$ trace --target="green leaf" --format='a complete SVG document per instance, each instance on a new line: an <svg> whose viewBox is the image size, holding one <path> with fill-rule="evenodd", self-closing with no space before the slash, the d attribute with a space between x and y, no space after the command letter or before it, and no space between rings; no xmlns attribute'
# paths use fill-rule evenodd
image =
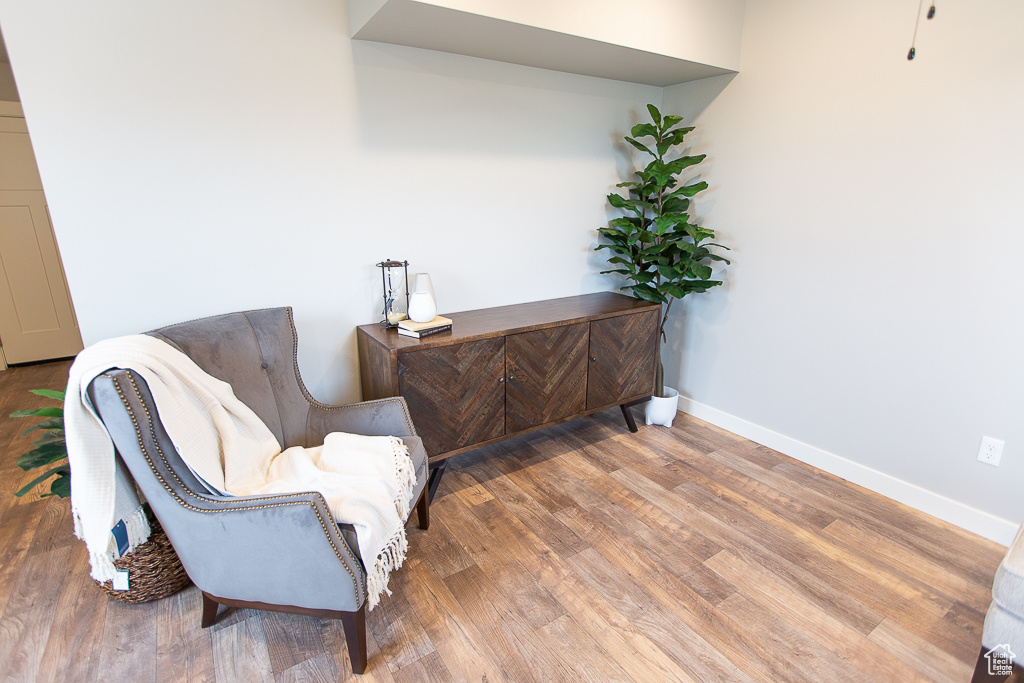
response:
<svg viewBox="0 0 1024 683"><path fill-rule="evenodd" d="M684 289L677 284L673 283L664 283L660 289L665 293L677 299L681 299L688 293Z"/></svg>
<svg viewBox="0 0 1024 683"><path fill-rule="evenodd" d="M660 217L654 219L655 231L657 235L662 236L677 224L680 222L678 216L669 214L671 215L663 215Z"/></svg>
<svg viewBox="0 0 1024 683"><path fill-rule="evenodd" d="M55 495L62 498L69 498L71 494L71 484L70 471L66 474L63 474L51 484L49 495Z"/></svg>
<svg viewBox="0 0 1024 683"><path fill-rule="evenodd" d="M635 274L632 279L639 284L646 284L651 282L655 279L655 274L650 272L643 272Z"/></svg>
<svg viewBox="0 0 1024 683"><path fill-rule="evenodd" d="M658 270L661 275L665 278L669 280L673 280L679 277L679 273L676 268L668 265L659 265Z"/></svg>
<svg viewBox="0 0 1024 683"><path fill-rule="evenodd" d="M703 190L707 189L708 185L706 181L700 181L700 182L682 187L679 191L683 196L692 197Z"/></svg>
<svg viewBox="0 0 1024 683"><path fill-rule="evenodd" d="M609 204L616 208L626 208L626 200L622 197L616 193L610 193L607 197Z"/></svg>
<svg viewBox="0 0 1024 683"><path fill-rule="evenodd" d="M673 130L669 132L665 135L665 139L670 141L674 145L682 144L686 134L693 131L695 127L686 127Z"/></svg>
<svg viewBox="0 0 1024 683"><path fill-rule="evenodd" d="M658 130L655 125L648 123L641 123L633 126L631 130L631 135L634 137L640 137L647 136L658 137Z"/></svg>
<svg viewBox="0 0 1024 683"><path fill-rule="evenodd" d="M49 430L44 432L41 438L33 443L33 446L38 447L50 443L65 443L65 435L63 430Z"/></svg>
<svg viewBox="0 0 1024 683"><path fill-rule="evenodd" d="M663 117L663 122L662 124L663 128L668 129L682 121L682 117L675 115L667 115Z"/></svg>
<svg viewBox="0 0 1024 683"><path fill-rule="evenodd" d="M58 400L64 402L65 392L61 391L44 389L35 389L30 391L31 393L48 398Z"/></svg>
<svg viewBox="0 0 1024 683"><path fill-rule="evenodd" d="M673 174L676 175L686 168L698 164L706 158L705 154L694 156L684 156L674 160L666 164L666 169Z"/></svg>
<svg viewBox="0 0 1024 683"><path fill-rule="evenodd" d="M662 207L664 212L668 213L685 214L689 207L690 201L691 200L677 196L670 195L664 198L663 197Z"/></svg>
<svg viewBox="0 0 1024 683"><path fill-rule="evenodd" d="M636 140L628 136L624 139L639 150L647 153L653 156L657 156L650 149L641 143Z"/></svg>
<svg viewBox="0 0 1024 683"><path fill-rule="evenodd" d="M690 267L691 272L702 280L708 280L712 274L712 269L708 266L699 263L695 263Z"/></svg>
<svg viewBox="0 0 1024 683"><path fill-rule="evenodd" d="M47 472L34 479L28 484L15 493L15 497L21 497L33 489L37 485L49 478L56 475L60 475L66 478L70 481L69 475L69 470L66 469L66 465L62 465ZM59 494L53 490L56 480L51 486L51 492ZM68 497L66 495L61 497Z"/></svg>
<svg viewBox="0 0 1024 683"><path fill-rule="evenodd" d="M64 427L64 423L63 418L57 417L56 417L43 420L32 427L31 427L22 434L26 435L36 430L62 430Z"/></svg>
<svg viewBox="0 0 1024 683"><path fill-rule="evenodd" d="M665 140L660 141L657 146L658 156L664 156L673 145L672 141L668 139L663 139Z"/></svg>
<svg viewBox="0 0 1024 683"><path fill-rule="evenodd" d="M658 303L664 303L668 301L663 294L657 291L657 289L648 285L635 285L630 288L638 299L639 298Z"/></svg>
<svg viewBox="0 0 1024 683"><path fill-rule="evenodd" d="M17 463L20 468L26 471L63 459L67 457L66 445L62 442L60 443L51 443L45 444L27 452L20 456Z"/></svg>
<svg viewBox="0 0 1024 683"><path fill-rule="evenodd" d="M647 108L655 124L655 125L662 126L662 118L660 112L657 107L652 104L648 104Z"/></svg>
<svg viewBox="0 0 1024 683"><path fill-rule="evenodd" d="M16 411L10 414L10 417L32 417L36 416L41 417L63 417L63 408L47 407L45 408L30 410L22 410Z"/></svg>

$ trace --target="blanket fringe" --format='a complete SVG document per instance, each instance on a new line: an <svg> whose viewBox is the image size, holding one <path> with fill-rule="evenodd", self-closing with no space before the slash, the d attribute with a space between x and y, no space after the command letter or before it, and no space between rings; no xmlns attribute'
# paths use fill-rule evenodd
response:
<svg viewBox="0 0 1024 683"><path fill-rule="evenodd" d="M386 545L377 559L372 569L367 572L367 602L368 610L372 611L380 601L381 594L385 593L389 596L393 594L388 585L391 572L401 567L407 554L408 546L404 525L399 530Z"/></svg>
<svg viewBox="0 0 1024 683"><path fill-rule="evenodd" d="M106 551L89 551L91 569L90 574L96 581L102 583L113 579L117 570L113 563L116 558L124 556L119 554L116 540L111 532ZM133 551L140 545L148 541L151 534L151 528L144 509L141 505L130 514L124 517L128 546L125 555ZM82 524L79 516L76 512L73 516L75 536L82 538Z"/></svg>
<svg viewBox="0 0 1024 683"><path fill-rule="evenodd" d="M385 593L389 596L393 594L388 585L391 572L401 567L407 554L408 544L403 523L378 556L372 568L367 568L367 607L371 612L379 603L381 595ZM415 470L406 445L399 438L391 437L398 485L395 504L400 520L404 521L410 514L410 501L416 482Z"/></svg>

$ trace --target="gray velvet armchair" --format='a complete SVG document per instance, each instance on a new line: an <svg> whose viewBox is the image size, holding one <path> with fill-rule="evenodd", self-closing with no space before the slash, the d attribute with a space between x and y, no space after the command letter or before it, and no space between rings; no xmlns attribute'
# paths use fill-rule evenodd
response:
<svg viewBox="0 0 1024 683"><path fill-rule="evenodd" d="M167 437L146 382L131 370L112 369L94 379L87 390L120 455L149 502L192 580L203 592L202 627L213 625L219 605L290 612L343 620L353 672L362 673L366 665L365 616L366 578L352 527L335 523L323 497L318 493L240 497L225 497L209 490L190 472ZM296 357L297 339L290 307L214 316L148 332L186 354L207 373L231 384L237 398L250 407L276 436L282 447L321 445L326 434L336 431L401 437L407 445L416 470L417 482L409 507L416 507L420 528L429 526L428 498L425 494L427 459L403 399L394 398L343 406L324 405L314 400L301 382Z"/></svg>

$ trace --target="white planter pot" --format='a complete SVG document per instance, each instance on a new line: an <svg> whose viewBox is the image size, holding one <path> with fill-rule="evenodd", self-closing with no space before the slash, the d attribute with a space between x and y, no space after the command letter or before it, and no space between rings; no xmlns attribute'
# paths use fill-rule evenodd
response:
<svg viewBox="0 0 1024 683"><path fill-rule="evenodd" d="M664 389L664 397L652 397L645 406L645 421L647 425L656 424L671 427L677 412L679 393L675 389L665 386Z"/></svg>

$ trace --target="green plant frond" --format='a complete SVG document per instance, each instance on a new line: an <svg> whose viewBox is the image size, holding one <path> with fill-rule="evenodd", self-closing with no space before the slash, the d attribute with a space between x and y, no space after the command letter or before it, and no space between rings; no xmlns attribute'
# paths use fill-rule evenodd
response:
<svg viewBox="0 0 1024 683"><path fill-rule="evenodd" d="M660 291L675 298L681 299L689 292L679 285L674 283L668 282L659 286Z"/></svg>
<svg viewBox="0 0 1024 683"><path fill-rule="evenodd" d="M662 118L661 114L659 110L655 105L651 104L647 104L647 108L650 115L656 126L662 126Z"/></svg>
<svg viewBox="0 0 1024 683"><path fill-rule="evenodd" d="M64 422L62 418L55 417L53 418L45 419L23 432L23 436L37 430L63 430L64 426Z"/></svg>
<svg viewBox="0 0 1024 683"><path fill-rule="evenodd" d="M66 476L68 471L64 466L61 466L48 471L32 480L32 481L15 493L15 497L22 497L36 486L52 476ZM53 489L53 484L51 484L51 493Z"/></svg>
<svg viewBox="0 0 1024 683"><path fill-rule="evenodd" d="M668 139L663 140L658 142L657 146L658 156L662 157L671 149L673 145L672 141Z"/></svg>
<svg viewBox="0 0 1024 683"><path fill-rule="evenodd" d="M64 391L44 389L34 389L29 391L34 394L47 398L49 398L63 402L65 395Z"/></svg>
<svg viewBox="0 0 1024 683"><path fill-rule="evenodd" d="M44 494L44 496L55 495L62 498L69 498L71 494L71 482L70 473L60 475L51 485L49 494Z"/></svg>
<svg viewBox="0 0 1024 683"><path fill-rule="evenodd" d="M658 137L658 130L655 125L648 123L641 123L633 126L631 130L631 136L635 138L647 136Z"/></svg>
<svg viewBox="0 0 1024 683"><path fill-rule="evenodd" d="M635 216L626 216L613 219L608 224L613 227L618 231L625 232L640 229L641 220Z"/></svg>
<svg viewBox="0 0 1024 683"><path fill-rule="evenodd" d="M63 409L54 407L45 407L45 408L29 410L22 410L16 411L10 414L10 417L63 417Z"/></svg>
<svg viewBox="0 0 1024 683"><path fill-rule="evenodd" d="M632 146L641 151L649 154L653 156L657 156L649 148L636 140L628 136L624 139L632 145Z"/></svg>
<svg viewBox="0 0 1024 683"><path fill-rule="evenodd" d="M639 284L646 284L652 282L655 278L655 274L650 272L640 272L635 274L632 279Z"/></svg>
<svg viewBox="0 0 1024 683"><path fill-rule="evenodd" d="M616 208L626 208L626 200L620 195L616 193L611 193L607 195L607 200L609 204Z"/></svg>
<svg viewBox="0 0 1024 683"><path fill-rule="evenodd" d="M612 274L629 275L630 271L623 269L614 269L608 270L600 271L600 274Z"/></svg>
<svg viewBox="0 0 1024 683"><path fill-rule="evenodd" d="M44 432L41 438L33 442L33 446L38 447L51 443L58 443L65 444L65 435L63 430L51 430Z"/></svg>
<svg viewBox="0 0 1024 683"><path fill-rule="evenodd" d="M665 296L655 288L648 285L641 285L640 284L629 287L637 298L638 298L659 303L666 303L667 301Z"/></svg>
<svg viewBox="0 0 1024 683"><path fill-rule="evenodd" d="M52 463L67 457L66 449L63 443L59 444L46 444L29 451L20 456L17 463L22 470L26 471Z"/></svg>
<svg viewBox="0 0 1024 683"><path fill-rule="evenodd" d="M684 119L682 117L675 115L665 115L663 118L662 127L666 130L670 129L674 126L682 121Z"/></svg>
<svg viewBox="0 0 1024 683"><path fill-rule="evenodd" d="M666 169L674 175L691 166L697 165L703 161L706 155L702 154L703 155L691 156L686 156L680 157L666 164Z"/></svg>
<svg viewBox="0 0 1024 683"><path fill-rule="evenodd" d="M693 276L702 280L708 280L712 275L712 270L709 266L699 263L692 263L688 270Z"/></svg>
<svg viewBox="0 0 1024 683"><path fill-rule="evenodd" d="M682 144L686 135L694 130L694 127L686 127L673 130L666 133L665 138L666 140L670 140L673 145L677 145Z"/></svg>
<svg viewBox="0 0 1024 683"><path fill-rule="evenodd" d="M692 197L704 190L707 189L708 185L706 181L700 181L700 182L684 186L679 189L680 194L686 197Z"/></svg>

